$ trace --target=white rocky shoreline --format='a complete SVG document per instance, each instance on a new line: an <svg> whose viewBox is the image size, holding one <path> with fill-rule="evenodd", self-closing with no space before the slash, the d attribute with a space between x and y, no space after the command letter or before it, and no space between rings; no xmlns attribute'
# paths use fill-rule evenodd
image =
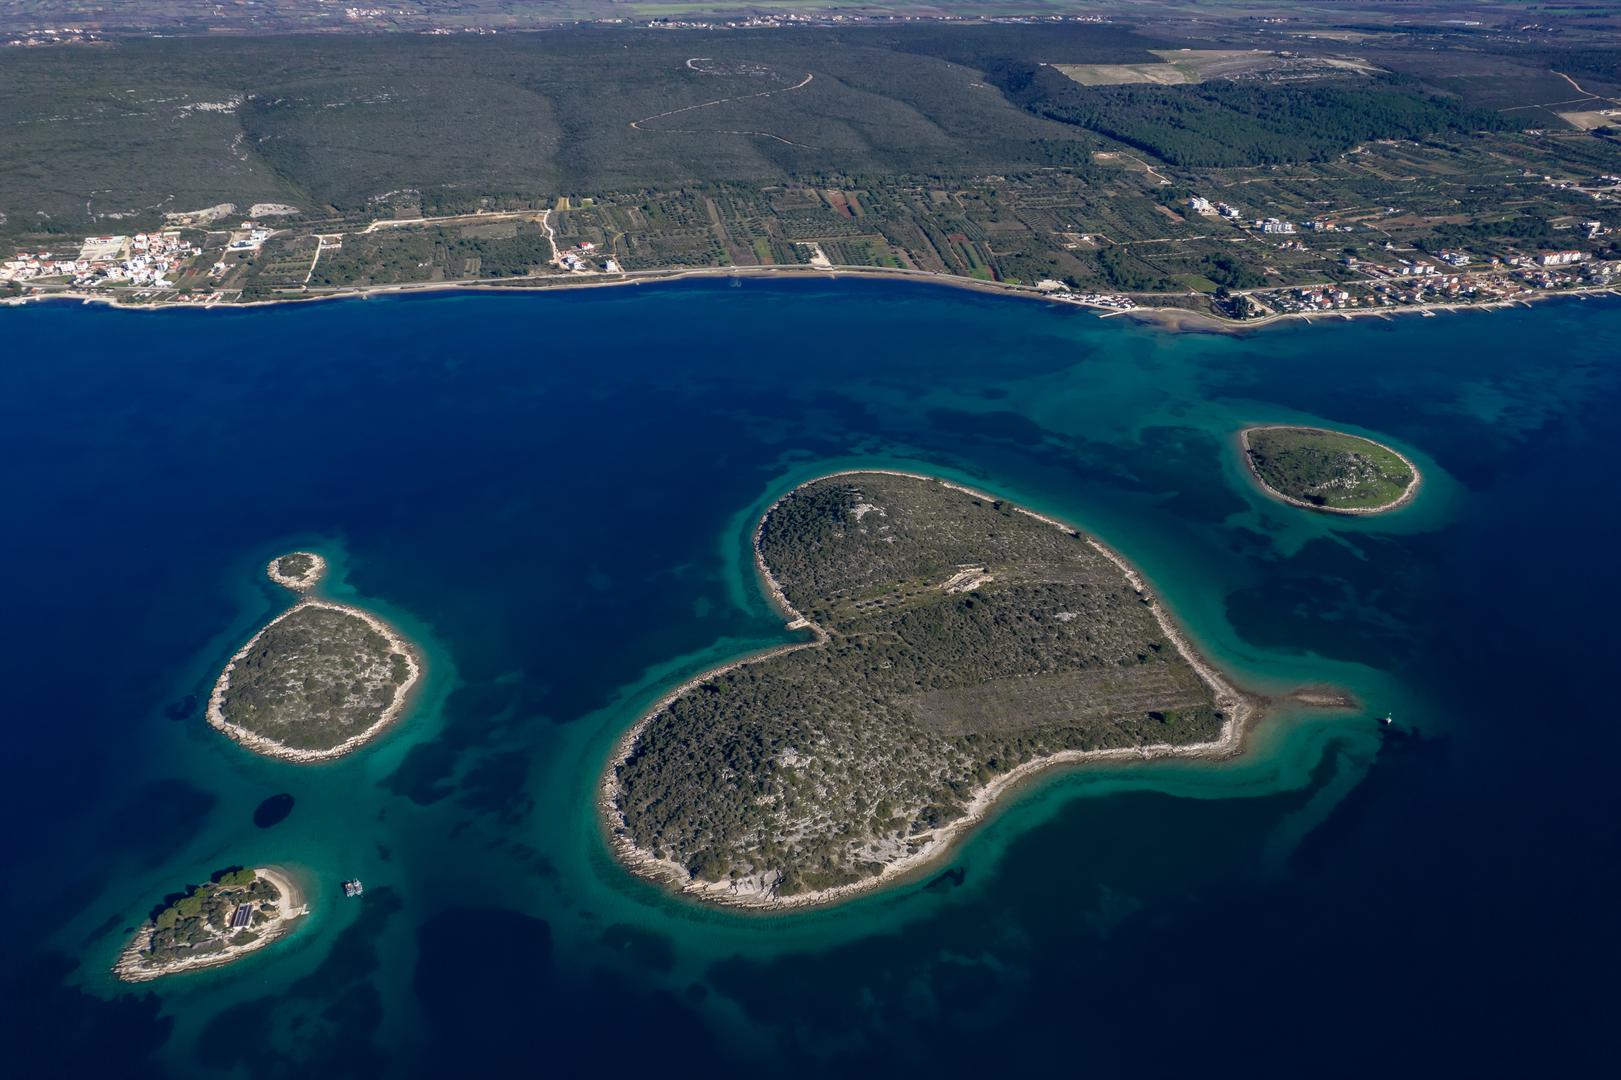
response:
<svg viewBox="0 0 1621 1080"><path fill-rule="evenodd" d="M310 551L294 551L271 560L266 567L266 575L276 584L293 591L302 593L310 590L326 575L327 563L323 556ZM310 560L310 567L301 575L293 576L283 572L281 564L285 560L300 556Z"/></svg>
<svg viewBox="0 0 1621 1080"><path fill-rule="evenodd" d="M865 893L918 872L940 859L985 816L1000 797L1021 782L1052 767L1110 761L1144 761L1169 758L1222 759L1238 755L1247 732L1259 716L1264 700L1239 689L1202 657L1148 589L1140 574L1115 551L1087 535L1084 541L1121 570L1133 589L1148 603L1162 632L1210 689L1226 718L1216 739L1201 743L1163 744L1093 750L1067 750L1032 760L1001 774L976 791L961 817L931 831L917 850L884 865L878 875L848 884L782 897L774 894L774 883L752 875L738 881L702 882L672 859L661 859L634 844L623 832L624 821L616 806L617 770L631 754L645 726L678 697L725 672L795 650L822 646L830 639L826 631L794 608L766 565L761 546L763 528L772 511L785 500L808 486L843 476L884 475L927 481L988 501L1008 501L975 489L926 474L879 468L841 470L804 481L772 503L761 516L753 534L754 565L774 605L789 619L788 629L811 629L815 639L765 650L703 672L664 696L618 740L601 779L599 805L611 847L621 862L638 875L674 886L678 892L707 901L741 908L783 910L826 905ZM1065 523L1019 506L1017 511L1078 538L1084 534Z"/></svg>
<svg viewBox="0 0 1621 1080"><path fill-rule="evenodd" d="M375 285L348 285L252 300L213 297L138 301L84 289L40 289L18 296L0 297L0 307L64 301L103 305L114 310L141 312L177 308L233 310L398 295L470 292L540 293L549 291L623 287L705 278L753 278L889 280L932 284L944 287L1040 301L1050 305L1065 305L1035 286L980 279L927 270L856 265L791 265L755 266L669 267L587 275L568 272L530 274L508 279L460 279ZM1173 294L1128 294L1138 306L1101 312L1100 319L1121 316L1174 333L1244 334L1273 327L1375 318L1387 321L1396 316L1528 308L1546 301L1572 297L1580 299L1621 296L1621 290L1612 285L1588 285L1556 290L1537 291L1493 301L1416 303L1409 305L1324 311L1279 312L1252 319L1234 319L1220 314L1153 302L1157 299L1173 299Z"/></svg>
<svg viewBox="0 0 1621 1080"><path fill-rule="evenodd" d="M166 962L159 965L148 965L142 961L142 954L147 951L156 928L150 920L142 926L120 955L112 970L120 980L133 983L152 981L172 974L229 964L247 954L263 948L282 938L293 929L297 919L307 914L309 909L302 892L288 875L275 867L257 867L254 872L275 886L281 898L275 901L277 912L273 920L259 929L256 939L243 945L228 945L220 951Z"/></svg>
<svg viewBox="0 0 1621 1080"><path fill-rule="evenodd" d="M1272 424L1259 424L1243 428L1237 435L1243 461L1250 476L1270 497L1294 506L1319 512L1357 516L1364 516L1389 512L1411 503L1416 497L1422 482L1422 474L1416 464L1394 447L1353 433L1306 425ZM1268 430L1296 430L1351 437L1362 440L1389 452L1402 461L1412 471L1412 479L1399 498L1375 507L1336 507L1316 504L1287 495L1268 484L1257 469L1250 453L1250 433Z"/></svg>
<svg viewBox="0 0 1621 1080"><path fill-rule="evenodd" d="M376 736L403 712L411 692L421 678L422 664L415 649L395 629L372 613L351 605L308 596L270 621L232 656L217 679L209 697L207 718L210 725L250 750L285 761L304 764L333 760L351 752ZM307 608L320 608L344 613L362 620L388 642L390 650L404 656L408 669L407 677L395 690L393 699L376 720L362 731L333 746L317 750L292 747L234 724L225 716L224 702L230 686L230 677L238 662L248 655L265 633L284 620ZM326 572L327 564L322 557L310 552L293 552L311 557L315 561L309 571L295 578L281 573L279 566L282 556L269 562L265 571L272 581L299 593L308 593Z"/></svg>

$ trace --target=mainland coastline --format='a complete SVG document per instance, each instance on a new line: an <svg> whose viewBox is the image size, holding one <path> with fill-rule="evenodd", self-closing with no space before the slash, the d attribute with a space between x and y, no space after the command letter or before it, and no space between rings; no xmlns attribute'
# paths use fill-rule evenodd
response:
<svg viewBox="0 0 1621 1080"><path fill-rule="evenodd" d="M935 476L892 469L850 469L827 473L802 482L772 502L756 522L751 543L755 572L772 604L786 619L789 630L808 630L813 638L753 653L703 671L661 697L616 742L599 780L599 816L607 843L620 863L635 875L675 888L676 893L727 906L759 910L784 910L828 905L911 878L943 859L1014 788L1033 777L1059 767L1111 761L1148 761L1177 758L1217 761L1237 756L1270 702L1262 696L1242 689L1202 656L1138 572L1118 552L1060 520L1014 505L1014 511L1084 541L1119 570L1150 612L1165 638L1211 691L1225 716L1217 738L1205 742L1062 751L1032 759L992 778L973 793L962 816L937 827L916 851L884 864L876 875L856 882L784 896L767 892L737 893L725 881L701 882L679 863L638 846L625 835L623 816L617 805L619 768L630 758L649 723L680 697L725 673L795 651L825 646L831 638L827 631L794 607L766 563L761 536L772 511L798 492L826 480L852 476L879 475L931 482L978 499L996 502L1000 497ZM1338 691L1317 688L1291 696L1299 704L1328 709L1353 707L1354 701Z"/></svg>
<svg viewBox="0 0 1621 1080"><path fill-rule="evenodd" d="M1172 333L1242 334L1297 322L1307 324L1373 318L1387 320L1394 316L1513 309L1562 298L1621 297L1621 288L1601 285L1532 293L1508 299L1465 303L1449 302L1325 311L1281 312L1240 320L1182 307L1149 303L1129 308L1104 308L1056 299L1034 286L900 268L837 265L830 267L788 265L780 266L686 267L592 275L554 273L519 276L502 280L476 279L339 287L266 299L225 301L217 299L125 302L114 296L71 289L0 298L0 307L57 301L104 305L115 310L147 312L173 309L234 310L388 296L481 293L541 294L546 292L647 285L695 279L869 280L920 283L1040 302L1056 307L1092 310L1101 318L1122 317Z"/></svg>

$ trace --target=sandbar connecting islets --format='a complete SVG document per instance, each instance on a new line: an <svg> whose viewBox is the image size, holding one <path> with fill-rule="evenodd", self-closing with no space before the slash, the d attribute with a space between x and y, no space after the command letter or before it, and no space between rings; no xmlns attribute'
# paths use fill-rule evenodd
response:
<svg viewBox="0 0 1621 1080"><path fill-rule="evenodd" d="M1068 749L1034 758L996 775L976 788L960 816L918 836L914 850L884 863L876 874L854 882L782 896L764 874L731 881L704 881L679 862L638 846L629 838L619 804L619 770L636 751L638 741L650 723L679 698L729 672L802 649L821 648L830 642L829 632L794 608L767 564L762 544L764 529L774 510L798 492L832 478L880 475L930 482L993 504L1004 502L995 496L934 477L901 471L869 469L832 473L803 483L772 504L756 526L752 543L756 571L774 605L788 618L788 628L810 630L814 640L772 648L704 672L664 696L619 740L602 776L599 805L615 855L634 873L675 886L682 893L711 902L743 907L777 909L822 905L875 889L915 873L943 856L953 844L983 819L1000 796L1036 773L1059 765L1166 758L1224 758L1239 753L1246 730L1258 715L1262 699L1242 691L1197 652L1133 567L1108 547L1058 520L1015 506L1012 510L1080 539L1115 566L1151 613L1161 633L1209 690L1224 719L1215 738L1203 741L1089 749Z"/></svg>
<svg viewBox="0 0 1621 1080"><path fill-rule="evenodd" d="M398 718L421 675L421 663L414 648L388 624L364 609L308 596L266 625L233 655L216 682L209 699L206 717L212 726L251 750L289 762L310 763L338 758L364 744ZM252 700L242 708L276 727L305 720L323 722L334 737L327 745L292 745L244 723L233 712L233 680L245 667L262 680L251 688ZM326 570L325 560L313 553L297 552L271 561L266 570L271 580L302 594L314 587ZM320 703L328 711L317 718L296 696L307 675L346 695L337 707L349 714L337 720L326 697ZM368 646L370 654L335 659L315 641L309 649L312 637L347 634L346 644ZM280 655L265 643L279 643L294 650L289 656ZM335 736L369 717L362 728L339 739Z"/></svg>

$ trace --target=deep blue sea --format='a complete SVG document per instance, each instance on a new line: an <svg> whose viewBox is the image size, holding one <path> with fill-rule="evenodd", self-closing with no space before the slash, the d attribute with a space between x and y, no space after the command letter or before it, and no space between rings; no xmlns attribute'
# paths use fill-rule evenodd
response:
<svg viewBox="0 0 1621 1080"><path fill-rule="evenodd" d="M919 284L677 284L562 294L455 294L227 311L136 313L67 305L0 310L1 671L5 682L2 1044L11 1076L613 1076L985 1075L1192 1076L1581 1076L1611 1073L1620 988L1617 676L1621 446L1621 304L1568 301L1509 311L1290 326L1242 336L1178 334L1064 308ZM758 594L746 538L762 508L801 479L860 464L908 467L972 482L1096 533L1140 566L1204 651L1257 691L1339 685L1364 703L1353 716L1277 711L1237 762L1117 764L1053 774L1021 791L929 877L828 910L762 917L695 906L621 871L598 832L592 798L612 742L663 691L708 666L791 637ZM337 763L303 767L257 758L209 729L200 704L225 658L289 602L262 574L266 559L297 547L328 555L327 594L377 610L422 647L427 678L408 715L380 739ZM135 926L168 894L227 865L285 865L307 884L314 912L293 936L232 966L128 988L107 972ZM1242 425L1274 421L1333 425L1397 445L1426 473L1415 504L1373 519L1320 516L1267 500L1248 483L1233 441ZM254 808L278 793L292 798L286 819L262 828ZM364 899L344 900L340 880L365 879Z"/></svg>

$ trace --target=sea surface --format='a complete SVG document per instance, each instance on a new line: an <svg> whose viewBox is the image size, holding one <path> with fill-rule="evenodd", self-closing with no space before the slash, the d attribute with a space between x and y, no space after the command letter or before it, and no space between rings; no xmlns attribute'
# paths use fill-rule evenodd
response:
<svg viewBox="0 0 1621 1080"><path fill-rule="evenodd" d="M135 313L68 305L0 310L1 671L5 688L2 1043L11 1076L666 1075L1512 1076L1609 1074L1618 992L1618 480L1621 475L1621 304L1568 301L1522 310L1281 327L1245 336L1178 334L1073 309L920 284L698 282L560 294L449 294L230 311ZM611 744L665 690L711 665L792 638L759 594L747 534L767 504L802 479L858 465L925 470L994 491L1094 532L1139 565L1204 652L1258 692L1332 684L1362 701L1350 715L1277 711L1239 762L1115 764L1051 774L1021 790L930 875L828 910L764 916L700 907L623 873L604 846L593 802ZM317 767L263 760L211 731L201 709L220 665L290 599L263 578L266 560L295 547L322 551L333 565L323 593L379 612L422 647L427 676L406 718L360 753ZM127 989L107 973L133 929L166 895L227 865L283 865L306 882L315 911L293 937L231 966ZM1366 520L1311 514L1264 498L1244 476L1233 436L1256 421L1329 425L1390 442L1421 465L1425 484L1410 507ZM255 808L277 794L284 819L256 825ZM354 875L367 893L346 901L338 883Z"/></svg>

